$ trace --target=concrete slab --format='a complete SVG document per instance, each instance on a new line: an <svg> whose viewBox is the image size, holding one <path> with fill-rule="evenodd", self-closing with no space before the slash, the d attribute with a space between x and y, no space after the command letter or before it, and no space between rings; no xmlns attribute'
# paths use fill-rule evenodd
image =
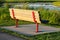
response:
<svg viewBox="0 0 60 40"><path fill-rule="evenodd" d="M35 24L30 24L26 25L20 25L20 26L16 28L15 26L3 27L1 27L12 31L13 31L17 32L21 34L24 34L30 36L34 35L47 33L60 31L60 28L50 27L52 26L47 26L39 25L39 32L37 33L35 32L36 28Z"/></svg>

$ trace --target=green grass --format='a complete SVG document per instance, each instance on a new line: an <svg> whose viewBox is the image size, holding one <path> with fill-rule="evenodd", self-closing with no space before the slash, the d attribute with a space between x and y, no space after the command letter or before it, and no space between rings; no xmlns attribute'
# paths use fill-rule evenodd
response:
<svg viewBox="0 0 60 40"><path fill-rule="evenodd" d="M34 39L37 40L60 40L60 32L52 32L54 33L49 33L38 35L34 36Z"/></svg>
<svg viewBox="0 0 60 40"><path fill-rule="evenodd" d="M0 22L0 26L11 26L15 25L16 21L15 23L15 20L4 20ZM18 23L20 25L29 24L33 24L33 22L23 21L24 20L19 20Z"/></svg>
<svg viewBox="0 0 60 40"><path fill-rule="evenodd" d="M49 23L45 24L43 23L40 25L49 26L59 28L60 28L60 25L56 24L47 24Z"/></svg>

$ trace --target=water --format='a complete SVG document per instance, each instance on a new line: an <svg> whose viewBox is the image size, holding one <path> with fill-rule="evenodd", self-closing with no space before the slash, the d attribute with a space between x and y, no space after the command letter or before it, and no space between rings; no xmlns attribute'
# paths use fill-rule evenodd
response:
<svg viewBox="0 0 60 40"><path fill-rule="evenodd" d="M55 6L51 3L50 2L46 3L38 2L40 3L28 3L29 6L28 7L32 8L30 7L36 8L40 8L41 7L52 10L60 10L60 7ZM15 6L19 6L22 7L24 3L15 3Z"/></svg>
<svg viewBox="0 0 60 40"><path fill-rule="evenodd" d="M37 8L41 7L52 10L60 10L60 7L55 6L51 3L29 3L29 7L32 7Z"/></svg>

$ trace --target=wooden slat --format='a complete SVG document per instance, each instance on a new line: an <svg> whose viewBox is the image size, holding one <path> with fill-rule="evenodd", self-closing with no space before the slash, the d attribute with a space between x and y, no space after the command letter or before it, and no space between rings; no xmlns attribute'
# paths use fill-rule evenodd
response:
<svg viewBox="0 0 60 40"><path fill-rule="evenodd" d="M41 23L39 16L38 11L30 10L18 9L14 9L14 13L16 18L20 20L22 20L34 22L32 15L32 11L36 12L35 13L35 17L38 23ZM11 18L13 18L12 12L12 8L9 9Z"/></svg>

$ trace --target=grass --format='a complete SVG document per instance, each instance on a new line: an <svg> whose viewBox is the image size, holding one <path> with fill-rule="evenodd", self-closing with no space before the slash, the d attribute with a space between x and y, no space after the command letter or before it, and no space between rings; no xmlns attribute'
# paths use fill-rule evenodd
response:
<svg viewBox="0 0 60 40"><path fill-rule="evenodd" d="M56 24L51 24L47 23L47 24L42 23L41 25L49 26L53 27L60 28L60 25Z"/></svg>
<svg viewBox="0 0 60 40"><path fill-rule="evenodd" d="M40 35L35 35L34 38L36 40L60 40L60 32L54 32L52 33L48 33Z"/></svg>
<svg viewBox="0 0 60 40"><path fill-rule="evenodd" d="M0 26L11 26L15 25L15 20L11 19L12 20L3 20L0 22ZM28 24L33 24L33 22L23 21L24 20L19 20L18 23L19 25Z"/></svg>
<svg viewBox="0 0 60 40"><path fill-rule="evenodd" d="M6 29L0 28L0 31L4 33L9 33L7 34L15 36L21 38L22 38L26 40L60 40L60 31L56 32L48 33L35 35L33 36L29 36L22 34L20 34L16 32L11 31Z"/></svg>

